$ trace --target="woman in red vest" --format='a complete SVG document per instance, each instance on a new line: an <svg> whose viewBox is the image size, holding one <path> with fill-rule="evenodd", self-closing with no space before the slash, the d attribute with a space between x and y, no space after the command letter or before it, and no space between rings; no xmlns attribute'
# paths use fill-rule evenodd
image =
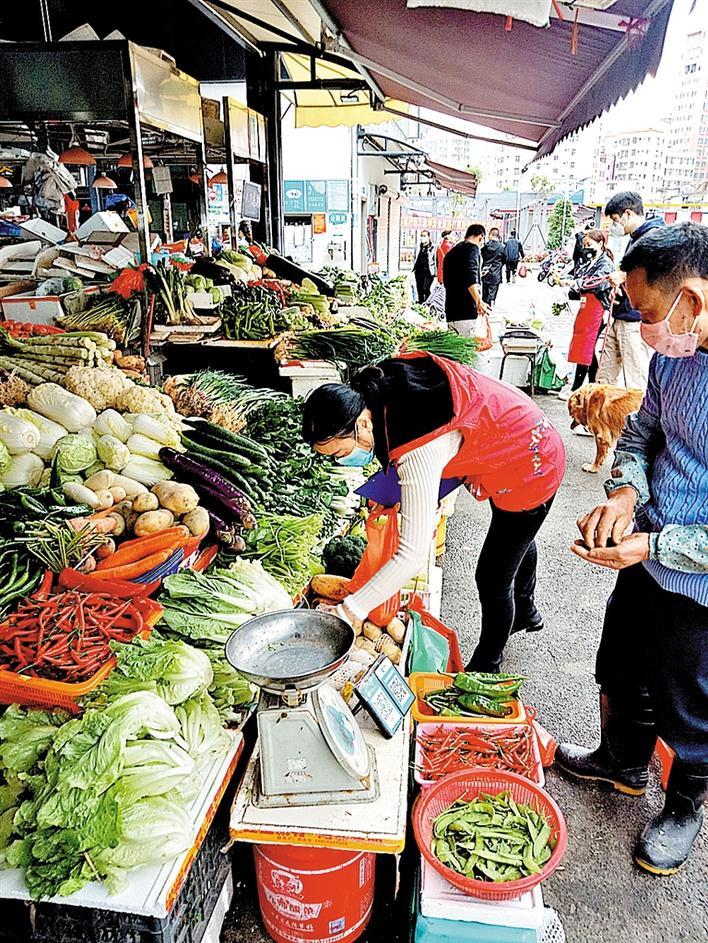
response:
<svg viewBox="0 0 708 943"><path fill-rule="evenodd" d="M613 288L608 278L615 270L614 257L607 245L607 234L600 230L588 230L583 235L584 262L582 261L573 287L580 294L581 304L575 320L567 361L577 364L571 392L581 387L587 377L589 383L594 382L598 371L598 362L595 348L604 323L605 314L609 312L612 306Z"/></svg>
<svg viewBox="0 0 708 943"><path fill-rule="evenodd" d="M499 671L508 635L518 631L538 631L544 624L534 602L537 556L535 537L548 513L565 471L565 453L559 434L532 400L516 389L450 360L422 353L409 353L362 370L349 386L331 383L315 390L306 402L302 435L319 452L344 465L368 465L376 455L384 469L394 463L401 483L401 530L399 551L370 581L344 601L342 611L354 626L424 569L435 525L441 478L461 478L477 500L489 500L493 517L479 558L476 574L482 612L481 636L468 670Z"/></svg>

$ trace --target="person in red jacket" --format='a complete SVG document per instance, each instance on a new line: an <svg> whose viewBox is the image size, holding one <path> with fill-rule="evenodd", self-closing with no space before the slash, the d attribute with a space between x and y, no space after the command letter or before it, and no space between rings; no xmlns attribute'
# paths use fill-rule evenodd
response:
<svg viewBox="0 0 708 943"><path fill-rule="evenodd" d="M477 500L489 500L493 517L475 570L482 611L481 636L467 670L499 672L505 645L512 632L541 630L543 621L534 601L537 562L536 535L548 514L565 472L565 451L558 433L535 403L521 392L475 370L443 358L416 352L390 359L357 374L350 385L328 384L313 391L304 406L303 437L319 452L344 465L368 465L376 456L384 469L395 464L401 486L401 527L399 551L361 589L346 598L338 611L356 628L375 608L395 594L425 566L434 529L442 479L461 479Z"/></svg>
<svg viewBox="0 0 708 943"><path fill-rule="evenodd" d="M437 281L443 285L443 262L446 255L456 243L455 237L455 233L446 229L441 234L442 240L436 251L437 269Z"/></svg>

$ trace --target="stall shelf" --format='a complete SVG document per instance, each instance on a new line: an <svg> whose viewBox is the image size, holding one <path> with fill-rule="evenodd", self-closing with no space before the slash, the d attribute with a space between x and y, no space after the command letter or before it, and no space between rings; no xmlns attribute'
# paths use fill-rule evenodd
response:
<svg viewBox="0 0 708 943"><path fill-rule="evenodd" d="M358 718L365 741L375 750L380 789L378 799L369 802L329 804L272 809L258 808L254 802L258 769L258 747L254 749L235 798L230 819L230 833L233 840L255 843L294 845L397 854L404 849L407 821L408 766L411 725L405 722L391 740L384 738L368 717L360 714Z"/></svg>
<svg viewBox="0 0 708 943"><path fill-rule="evenodd" d="M213 761L203 774L204 782L202 791L189 808L190 818L198 824L193 843L189 850L177 858L162 865L147 866L135 870L128 875L126 888L118 894L110 895L104 883L92 882L76 893L66 897L53 897L48 902L63 907L79 907L135 914L147 917L164 918L169 915L213 821L217 810L244 750L243 733L227 730L231 739L230 749L226 755ZM20 869L0 870L0 899L31 900Z"/></svg>

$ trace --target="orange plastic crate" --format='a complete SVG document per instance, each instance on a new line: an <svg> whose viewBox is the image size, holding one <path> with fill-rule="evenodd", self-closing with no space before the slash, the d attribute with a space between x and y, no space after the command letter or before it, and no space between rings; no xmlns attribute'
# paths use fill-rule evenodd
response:
<svg viewBox="0 0 708 943"><path fill-rule="evenodd" d="M456 723L522 723L526 722L526 713L523 703L517 699L512 699L505 703L513 708L512 713L503 718L496 718L483 715L472 717L442 717L431 710L422 698L431 692L451 686L455 676L451 674L442 674L415 672L409 676L409 684L416 698L411 712L413 719L417 722L428 722L432 720L445 721Z"/></svg>
<svg viewBox="0 0 708 943"><path fill-rule="evenodd" d="M16 673L0 669L0 704L17 704L51 709L60 708L75 714L78 710L78 701L92 691L108 677L115 666L115 657L111 657L93 676L85 681L72 683L26 677ZM151 599L140 599L134 601L136 612L136 636L146 639L150 637L153 626L159 621L164 608Z"/></svg>

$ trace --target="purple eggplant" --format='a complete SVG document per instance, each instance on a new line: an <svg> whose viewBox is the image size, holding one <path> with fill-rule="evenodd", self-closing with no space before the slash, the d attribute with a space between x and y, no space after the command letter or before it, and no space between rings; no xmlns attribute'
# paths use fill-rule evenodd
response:
<svg viewBox="0 0 708 943"><path fill-rule="evenodd" d="M162 462L169 468L179 473L180 477L185 478L200 493L208 496L226 510L243 528L252 529L256 523L250 502L243 492L221 475L185 454L166 447L160 450L159 455Z"/></svg>

